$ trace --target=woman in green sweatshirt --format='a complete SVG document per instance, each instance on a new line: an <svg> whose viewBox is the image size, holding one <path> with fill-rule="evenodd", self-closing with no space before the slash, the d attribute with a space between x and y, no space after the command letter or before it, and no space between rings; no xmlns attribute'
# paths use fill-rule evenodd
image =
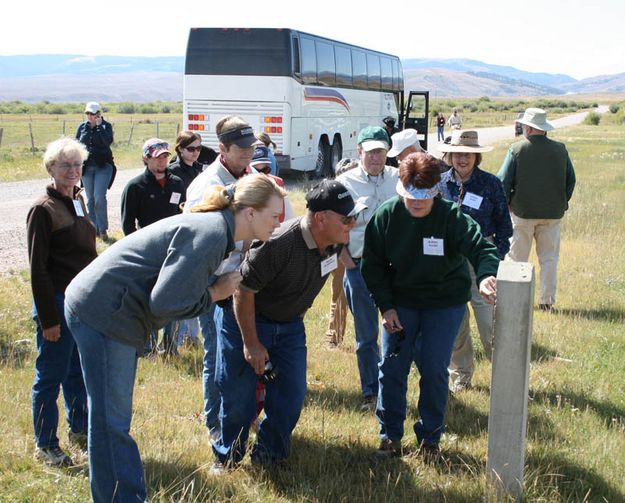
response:
<svg viewBox="0 0 625 503"><path fill-rule="evenodd" d="M436 460L440 455L438 444L444 428L444 417L447 401L448 367L455 338L470 298L471 280L466 260L474 267L480 292L490 302L494 302L496 291L496 276L499 260L496 247L482 237L479 226L471 217L464 215L457 205L439 197L437 185L440 179L439 163L434 157L422 152L409 155L400 165L400 179L397 185L398 197L390 199L378 209L366 228L364 250L361 265L362 274L383 319L382 351L383 357L379 371L379 392L376 413L380 425L381 443L378 454L382 456L400 455L406 409L407 379L413 360L421 375L418 408L420 417L414 426L420 453L427 460Z"/></svg>

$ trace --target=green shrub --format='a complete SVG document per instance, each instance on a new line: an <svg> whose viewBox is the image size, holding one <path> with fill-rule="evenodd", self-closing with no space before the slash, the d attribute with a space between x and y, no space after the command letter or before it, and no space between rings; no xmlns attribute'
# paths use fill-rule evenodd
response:
<svg viewBox="0 0 625 503"><path fill-rule="evenodd" d="M133 103L127 102L123 102L118 105L117 109L118 113L123 114L132 114L136 113L136 107Z"/></svg>
<svg viewBox="0 0 625 503"><path fill-rule="evenodd" d="M609 107L609 109L610 113L615 114L619 111L620 107L618 104L611 104Z"/></svg>
<svg viewBox="0 0 625 503"><path fill-rule="evenodd" d="M601 120L601 115L595 112L589 112L585 118L583 122L587 125L591 125L598 126Z"/></svg>

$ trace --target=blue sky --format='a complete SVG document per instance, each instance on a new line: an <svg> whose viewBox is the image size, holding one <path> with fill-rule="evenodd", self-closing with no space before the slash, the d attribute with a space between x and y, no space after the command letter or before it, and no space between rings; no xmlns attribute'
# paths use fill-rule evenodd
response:
<svg viewBox="0 0 625 503"><path fill-rule="evenodd" d="M31 54L63 54L161 56L184 55L189 28L195 26L242 27L284 27L293 28L398 55L402 58L469 58L531 71L568 74L576 78L625 72L625 0L527 0L514 2L502 0L400 0L384 2L369 1L323 0L300 2L293 0L254 0L175 2L160 0L105 0L100 2L36 0L32 2L3 2L2 15L5 22L0 33L0 55Z"/></svg>

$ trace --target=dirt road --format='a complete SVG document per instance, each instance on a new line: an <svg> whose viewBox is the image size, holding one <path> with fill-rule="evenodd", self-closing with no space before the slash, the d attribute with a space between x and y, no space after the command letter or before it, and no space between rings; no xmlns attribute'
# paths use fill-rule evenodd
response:
<svg viewBox="0 0 625 503"><path fill-rule="evenodd" d="M28 262L25 230L27 212L33 200L42 193L49 180L44 179L19 182L0 183L0 274L6 274L12 271L18 271L28 266ZM120 206L121 194L128 180L129 180L144 169L138 166L136 169L119 171L113 187L108 193L109 217L110 229L115 230L120 228ZM501 127L483 128L479 130L480 143L489 145L499 141L515 139L513 125ZM586 111L552 121L557 128L567 127L581 123L586 115ZM436 134L429 134L430 152L434 155L441 156L437 149ZM598 108L599 113L607 112L608 106L602 106Z"/></svg>

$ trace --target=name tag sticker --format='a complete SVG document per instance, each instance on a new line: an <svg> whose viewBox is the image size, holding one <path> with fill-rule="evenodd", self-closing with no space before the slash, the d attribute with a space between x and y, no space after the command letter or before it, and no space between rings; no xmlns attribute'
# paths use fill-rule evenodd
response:
<svg viewBox="0 0 625 503"><path fill-rule="evenodd" d="M170 203L171 204L177 204L180 202L181 194L181 193L174 192L171 194Z"/></svg>
<svg viewBox="0 0 625 503"><path fill-rule="evenodd" d="M74 210L75 208L76 215L80 217L84 217L85 216L81 202L78 200L73 200Z"/></svg>
<svg viewBox="0 0 625 503"><path fill-rule="evenodd" d="M424 255L439 256L444 256L444 240L431 237L432 238L423 238L423 251Z"/></svg>
<svg viewBox="0 0 625 503"><path fill-rule="evenodd" d="M321 261L321 275L322 277L328 274L334 270L338 267L338 261L337 254L335 253L327 258Z"/></svg>
<svg viewBox="0 0 625 503"><path fill-rule="evenodd" d="M479 209L483 200L483 197L470 192L467 192L461 204L474 209Z"/></svg>

